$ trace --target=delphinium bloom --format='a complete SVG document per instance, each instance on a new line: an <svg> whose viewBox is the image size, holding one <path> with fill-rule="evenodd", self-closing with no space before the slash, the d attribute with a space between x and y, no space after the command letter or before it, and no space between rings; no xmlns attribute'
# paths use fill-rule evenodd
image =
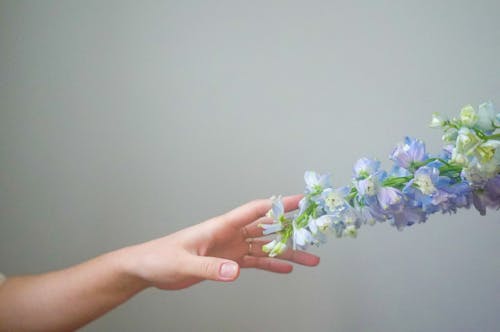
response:
<svg viewBox="0 0 500 332"><path fill-rule="evenodd" d="M305 172L304 178L306 185L305 194L299 205L298 211L291 217L285 216L281 198L273 198L273 205L268 215L274 219L272 224L262 225L265 235L276 234L276 238L264 246L263 250L271 256L279 255L291 244L294 249L305 249L310 245L318 245L325 242L328 235L356 237L359 229L364 223L372 225L386 221L399 230L414 224L425 222L432 213L456 213L458 209L474 206L482 216L489 209L500 209L500 135L497 131L500 127L500 113L495 112L492 102L480 104L477 111L469 105L462 108L458 117L449 119L437 113L433 113L430 127L442 128L444 145L440 154L433 156L427 152L425 144L422 140L406 137L403 142L396 145L389 157L394 162L390 173L381 169L379 161L368 158L360 158L353 167L353 176L349 185L337 188L332 187L330 174L321 174L310 171Z"/></svg>

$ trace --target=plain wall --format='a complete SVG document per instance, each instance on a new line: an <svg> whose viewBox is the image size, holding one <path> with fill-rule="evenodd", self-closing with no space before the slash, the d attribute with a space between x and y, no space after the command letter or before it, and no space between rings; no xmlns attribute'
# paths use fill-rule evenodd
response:
<svg viewBox="0 0 500 332"><path fill-rule="evenodd" d="M8 275L38 273L68 266L113 249L155 238L212 217L254 198L303 192L303 171L332 172L335 186L350 182L352 164L361 156L379 157L388 166L387 155L406 134L426 140L430 152L439 152L441 131L428 128L432 111L454 116L463 105L491 100L500 106L500 2L496 1L163 1L0 1L0 270ZM475 211L461 211L456 215L434 215L428 222L399 232L385 224L362 228L356 240L331 238L325 246L311 249L323 258L318 268L297 267L292 275L274 275L258 271L244 271L238 281L230 284L207 282L179 292L146 291L83 330L92 331L499 331L500 307L499 212L491 211L483 218Z"/></svg>

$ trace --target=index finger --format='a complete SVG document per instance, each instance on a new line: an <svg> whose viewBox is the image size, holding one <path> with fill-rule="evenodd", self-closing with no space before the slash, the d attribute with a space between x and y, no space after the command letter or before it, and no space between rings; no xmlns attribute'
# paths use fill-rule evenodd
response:
<svg viewBox="0 0 500 332"><path fill-rule="evenodd" d="M224 215L224 218L228 220L228 222L237 227L241 227L246 225L264 216L271 209L272 205L272 199L258 199L245 204L230 211ZM293 211L298 208L298 204L304 195L300 194L298 195L294 195L283 197L282 199L285 212Z"/></svg>

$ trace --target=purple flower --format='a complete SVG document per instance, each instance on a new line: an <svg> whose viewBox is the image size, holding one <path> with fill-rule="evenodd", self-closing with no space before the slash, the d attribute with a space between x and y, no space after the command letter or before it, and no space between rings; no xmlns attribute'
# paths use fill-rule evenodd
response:
<svg viewBox="0 0 500 332"><path fill-rule="evenodd" d="M394 161L397 166L407 169L411 168L413 163L417 162L421 162L427 159L427 155L425 149L425 144L423 141L406 137L404 143L399 143L390 155L390 159Z"/></svg>
<svg viewBox="0 0 500 332"><path fill-rule="evenodd" d="M478 189L473 192L473 203L475 208L479 211L481 215L486 215L486 208L500 209L500 175L497 176L489 180L484 187L484 189Z"/></svg>
<svg viewBox="0 0 500 332"><path fill-rule="evenodd" d="M500 113L495 113L491 102L481 105L478 113L470 106L463 108L459 118L446 119L434 114L432 126L442 128L444 132L443 139L445 146L439 155L428 155L423 141L407 137L395 147L390 156L394 163L391 171L387 173L380 169L380 161L368 158L360 158L353 167L353 178L347 187L333 188L330 182L330 175L307 171L304 175L306 186L305 195L298 204L299 210L292 219L287 219L281 198L273 198L273 205L268 214L273 220L261 226L265 235L276 233L276 239L263 246L263 250L272 257L283 253L290 241L294 249L305 249L312 244L317 245L326 241L326 233L333 232L337 237L348 236L355 237L361 225L387 221L399 230L417 223L425 222L429 215L437 212L454 213L460 208L469 208L473 205L483 216L488 208L500 209L500 135L497 131L500 127Z"/></svg>
<svg viewBox="0 0 500 332"><path fill-rule="evenodd" d="M441 176L440 175L439 169L435 167L423 166L416 171L413 179L408 182L403 191L410 199L412 199L415 205L421 208L428 213L433 213L439 211L439 205L446 201L451 197L447 191L443 190L445 188L450 185L450 178Z"/></svg>
<svg viewBox="0 0 500 332"><path fill-rule="evenodd" d="M377 198L379 205L383 212L390 213L394 213L402 211L404 206L405 201L405 197L403 193L399 190L395 188L391 187L381 187L377 194Z"/></svg>
<svg viewBox="0 0 500 332"><path fill-rule="evenodd" d="M472 202L472 195L471 188L467 182L459 182L447 186L441 189L448 193L448 199L440 203L439 207L443 213L456 213L458 208L469 208Z"/></svg>
<svg viewBox="0 0 500 332"><path fill-rule="evenodd" d="M405 206L400 212L395 213L390 221L390 223L396 227L399 231L403 230L405 226L410 226L416 223L420 223L425 222L427 218L427 214L422 210L416 207L409 206Z"/></svg>

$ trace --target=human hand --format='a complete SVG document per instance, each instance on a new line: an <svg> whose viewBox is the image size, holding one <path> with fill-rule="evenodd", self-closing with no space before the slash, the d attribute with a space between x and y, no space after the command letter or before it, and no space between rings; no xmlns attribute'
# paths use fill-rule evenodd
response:
<svg viewBox="0 0 500 332"><path fill-rule="evenodd" d="M185 288L206 279L221 281L233 281L239 276L240 268L254 268L279 273L290 273L294 267L290 262L310 266L316 266L319 262L319 257L309 253L288 249L280 255L274 258L270 258L262 251L261 246L271 241L262 237L262 229L259 224L272 222L271 218L265 216L272 204L270 199L262 199L250 202L227 213L161 238L125 249L130 274L137 277L148 286L171 290ZM284 197L283 201L286 212L296 209L302 195Z"/></svg>

